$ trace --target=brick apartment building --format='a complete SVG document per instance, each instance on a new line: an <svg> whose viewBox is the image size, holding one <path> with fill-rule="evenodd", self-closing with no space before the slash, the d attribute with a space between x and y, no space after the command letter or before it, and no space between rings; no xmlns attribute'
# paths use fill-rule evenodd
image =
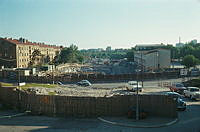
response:
<svg viewBox="0 0 200 132"><path fill-rule="evenodd" d="M48 57L50 62L51 61L52 61L56 55L60 50L62 48L54 45L47 45L43 43L29 42L28 40L21 38L18 40L19 39L5 38L0 38L0 66L3 66L7 68L24 68L28 67L31 62L31 60L33 56L33 52L37 50L38 51L39 51L41 55L41 56L36 58L36 61L39 62L41 61L41 57L42 55L43 58Z"/></svg>

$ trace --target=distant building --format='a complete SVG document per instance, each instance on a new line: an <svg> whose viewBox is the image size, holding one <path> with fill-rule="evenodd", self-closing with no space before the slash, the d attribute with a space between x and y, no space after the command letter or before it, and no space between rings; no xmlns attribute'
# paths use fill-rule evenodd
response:
<svg viewBox="0 0 200 132"><path fill-rule="evenodd" d="M195 39L193 40L191 40L192 45L193 44L197 44L197 40Z"/></svg>
<svg viewBox="0 0 200 132"><path fill-rule="evenodd" d="M100 52L105 50L103 48L99 48L97 49L88 49L88 51L93 52Z"/></svg>
<svg viewBox="0 0 200 132"><path fill-rule="evenodd" d="M137 51L146 50L152 50L165 47L165 45L163 44L142 44L140 45L136 45L135 48Z"/></svg>
<svg viewBox="0 0 200 132"><path fill-rule="evenodd" d="M0 66L4 66L8 68L24 68L28 67L31 61L33 54L33 52L37 50L38 51L41 53L41 56L37 58L36 57L36 62L39 62L44 60L44 58L48 58L49 61L52 61L56 55L60 51L61 47L51 45L47 45L43 43L37 43L29 42L28 40L21 38L19 40L10 38L0 38Z"/></svg>
<svg viewBox="0 0 200 132"><path fill-rule="evenodd" d="M176 47L184 47L186 45L183 43L176 43Z"/></svg>
<svg viewBox="0 0 200 132"><path fill-rule="evenodd" d="M106 49L107 52L111 51L111 49L112 51L111 46L108 46Z"/></svg>
<svg viewBox="0 0 200 132"><path fill-rule="evenodd" d="M184 47L186 45L183 43L181 43L181 37L179 37L179 41L180 42L176 43L176 47Z"/></svg>
<svg viewBox="0 0 200 132"><path fill-rule="evenodd" d="M158 48L160 49L148 50L144 50L136 51L134 55L134 61L139 64L137 65L141 68L144 67L142 68L146 71L152 70L156 70L162 68L170 68L171 60L171 55L170 50L166 49L164 49Z"/></svg>

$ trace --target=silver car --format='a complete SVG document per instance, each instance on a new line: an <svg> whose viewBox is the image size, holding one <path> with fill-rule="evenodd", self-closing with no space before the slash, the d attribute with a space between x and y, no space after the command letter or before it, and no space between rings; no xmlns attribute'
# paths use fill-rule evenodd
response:
<svg viewBox="0 0 200 132"><path fill-rule="evenodd" d="M167 95L174 98L175 101L176 99L177 106L177 110L182 110L183 112L186 108L186 103L184 100L183 102L182 95L178 94L180 93L174 92L167 92L166 95Z"/></svg>

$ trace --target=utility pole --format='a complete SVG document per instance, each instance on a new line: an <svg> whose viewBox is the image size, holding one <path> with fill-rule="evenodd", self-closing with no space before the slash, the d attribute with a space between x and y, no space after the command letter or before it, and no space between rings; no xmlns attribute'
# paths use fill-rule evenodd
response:
<svg viewBox="0 0 200 132"><path fill-rule="evenodd" d="M19 68L19 62L20 56L19 58L20 52L19 48L18 51L18 63L17 61L18 65L18 85L20 89L20 68L19 70L20 66Z"/></svg>
<svg viewBox="0 0 200 132"><path fill-rule="evenodd" d="M18 86L20 86L20 70L18 68Z"/></svg>
<svg viewBox="0 0 200 132"><path fill-rule="evenodd" d="M139 120L139 101L138 88L138 70L137 73L137 77L136 75L137 79L137 87L136 100L136 120ZM139 59L138 61L137 68L139 64Z"/></svg>
<svg viewBox="0 0 200 132"><path fill-rule="evenodd" d="M52 84L54 84L54 70L52 68Z"/></svg>
<svg viewBox="0 0 200 132"><path fill-rule="evenodd" d="M144 74L143 69L143 54L141 52L141 65L140 63L141 69L140 67L141 72L140 70L141 76L142 87L143 89L143 72Z"/></svg>
<svg viewBox="0 0 200 132"><path fill-rule="evenodd" d="M136 101L136 120L139 120L139 101L138 88L138 79L137 81L137 88Z"/></svg>

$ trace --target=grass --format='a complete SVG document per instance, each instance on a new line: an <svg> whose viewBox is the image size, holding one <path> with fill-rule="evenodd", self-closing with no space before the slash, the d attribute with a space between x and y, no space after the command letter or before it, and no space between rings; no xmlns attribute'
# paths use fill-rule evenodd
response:
<svg viewBox="0 0 200 132"><path fill-rule="evenodd" d="M13 84L12 83L8 83L0 82L2 86L13 86Z"/></svg>
<svg viewBox="0 0 200 132"><path fill-rule="evenodd" d="M54 84L46 84L32 83L28 83L25 85L20 87L25 90L28 88L33 87L39 87L50 88L54 88L58 86Z"/></svg>
<svg viewBox="0 0 200 132"><path fill-rule="evenodd" d="M55 95L57 93L55 92L49 92L48 95Z"/></svg>
<svg viewBox="0 0 200 132"><path fill-rule="evenodd" d="M20 87L21 89L26 90L27 88L34 87L39 87L50 88L54 88L58 86L55 84L46 84L32 83L28 83L25 85ZM15 86L11 83L8 83L0 82L2 86Z"/></svg>

